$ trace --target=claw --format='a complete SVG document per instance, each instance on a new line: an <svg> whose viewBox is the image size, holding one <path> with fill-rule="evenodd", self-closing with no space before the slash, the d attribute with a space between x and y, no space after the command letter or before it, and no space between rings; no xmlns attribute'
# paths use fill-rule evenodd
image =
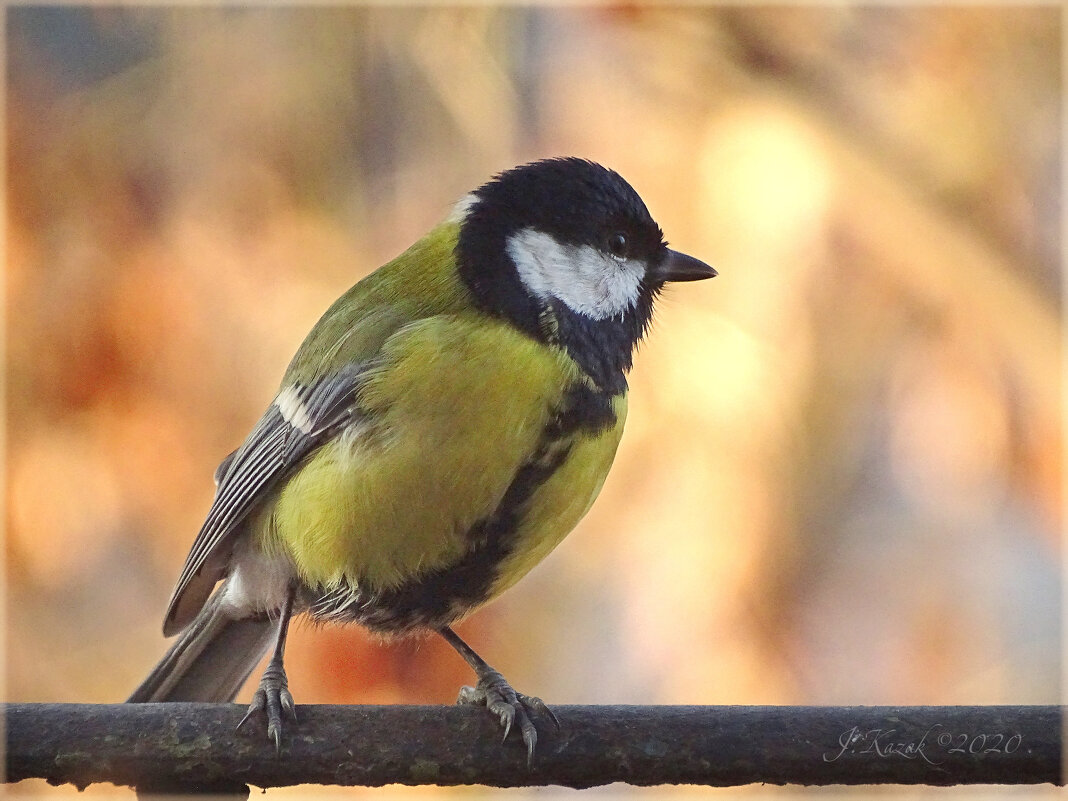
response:
<svg viewBox="0 0 1068 801"><path fill-rule="evenodd" d="M559 720L554 711L539 697L527 696L517 693L517 697L524 706L537 713L549 717L557 731L561 731L561 725Z"/></svg>
<svg viewBox="0 0 1068 801"><path fill-rule="evenodd" d="M474 670L478 678L477 687L462 687L458 696L457 704L482 705L499 718L504 734L502 742L507 739L513 724L517 719L523 742L526 746L528 770L532 768L534 753L538 737L537 728L532 719L534 713L547 713L559 731L561 725L555 714L538 698L517 694L500 673L492 668L449 627L445 626L437 630Z"/></svg>
<svg viewBox="0 0 1068 801"><path fill-rule="evenodd" d="M295 708L295 703L291 694L287 688L283 688L280 693L281 705L288 719L295 724L298 720ZM555 717L550 710L549 713L555 721ZM547 711L549 707L544 707ZM556 726L559 728L558 721Z"/></svg>
<svg viewBox="0 0 1068 801"><path fill-rule="evenodd" d="M527 766L528 770L532 770L534 753L537 740L537 736L535 731L524 731L523 736L523 740L527 747Z"/></svg>
<svg viewBox="0 0 1068 801"><path fill-rule="evenodd" d="M515 721L516 713L516 708L505 697L501 697L497 695L489 695L485 702L491 713L495 715L499 720L501 725L504 730L504 738L505 740Z"/></svg>
<svg viewBox="0 0 1068 801"><path fill-rule="evenodd" d="M552 720L558 731L560 727L559 720L549 707L539 698L516 693L503 677L495 671L491 671L480 677L477 687L462 686L456 703L467 705L482 705L498 718L503 731L502 742L506 741L515 723L517 724L527 751L527 764L529 770L533 765L533 758L538 738L537 728L532 719L533 715L544 713Z"/></svg>
<svg viewBox="0 0 1068 801"><path fill-rule="evenodd" d="M266 694L261 686L254 694L253 699L241 721L237 725L236 729L239 730L250 720L253 715L264 710L266 706Z"/></svg>
<svg viewBox="0 0 1068 801"><path fill-rule="evenodd" d="M255 715L262 712L267 716L267 736L274 743L277 754L281 752L283 728L283 716L294 723L297 721L294 701L288 689L287 679L281 659L276 657L271 660L265 670L259 686L246 713L236 728L240 729Z"/></svg>
<svg viewBox="0 0 1068 801"><path fill-rule="evenodd" d="M527 764L528 770L532 768L533 764L533 757L538 737L536 728L525 711L521 713L520 727L523 741L527 749Z"/></svg>

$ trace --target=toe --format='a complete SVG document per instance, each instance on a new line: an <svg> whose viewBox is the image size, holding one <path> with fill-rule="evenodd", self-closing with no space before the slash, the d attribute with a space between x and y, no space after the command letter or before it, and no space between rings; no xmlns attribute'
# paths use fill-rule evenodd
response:
<svg viewBox="0 0 1068 801"><path fill-rule="evenodd" d="M534 716L544 714L552 720L557 729L561 728L559 720L549 707L539 698L523 695L515 692L499 673L494 671L480 678L478 686L474 688L467 686L462 687L458 695L457 704L481 704L498 719L503 730L502 742L507 740L513 726L518 729L526 747L528 768L532 765L538 738L537 728L534 722Z"/></svg>
<svg viewBox="0 0 1068 801"><path fill-rule="evenodd" d="M528 768L532 767L534 754L538 738L537 729L526 712L520 707L517 717L523 741L527 750L527 762Z"/></svg>
<svg viewBox="0 0 1068 801"><path fill-rule="evenodd" d="M504 731L502 741L506 741L516 717L516 709L511 705L503 701L495 701L488 704L489 711L498 717L500 724Z"/></svg>
<svg viewBox="0 0 1068 801"><path fill-rule="evenodd" d="M456 703L459 705L485 705L486 696L485 692L470 686L465 686L460 687Z"/></svg>
<svg viewBox="0 0 1068 801"><path fill-rule="evenodd" d="M288 689L287 679L279 658L270 662L253 697L252 702L237 728L241 729L251 718L262 712L266 718L268 739L274 743L276 751L280 753L285 720L296 722L295 704L292 696Z"/></svg>
<svg viewBox="0 0 1068 801"><path fill-rule="evenodd" d="M287 689L283 689L280 694L281 705L287 719L294 723L297 723L297 717L294 700L291 694Z"/></svg>
<svg viewBox="0 0 1068 801"><path fill-rule="evenodd" d="M254 694L253 699L243 717L236 727L239 730L256 714L266 708L266 692L260 687Z"/></svg>
<svg viewBox="0 0 1068 801"><path fill-rule="evenodd" d="M281 749L281 726L280 721L271 721L268 725L268 738L274 742L276 753L280 755Z"/></svg>
<svg viewBox="0 0 1068 801"><path fill-rule="evenodd" d="M558 718L551 708L538 697L518 695L519 700L527 709L536 714L544 715L550 719L558 731L562 728Z"/></svg>

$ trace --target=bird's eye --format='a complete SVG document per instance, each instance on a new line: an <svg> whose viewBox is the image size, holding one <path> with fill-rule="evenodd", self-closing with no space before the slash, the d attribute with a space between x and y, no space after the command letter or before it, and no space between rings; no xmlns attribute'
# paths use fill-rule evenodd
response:
<svg viewBox="0 0 1068 801"><path fill-rule="evenodd" d="M608 252L615 257L620 258L626 258L628 250L628 242L626 236L622 233L618 232L611 235L608 239Z"/></svg>

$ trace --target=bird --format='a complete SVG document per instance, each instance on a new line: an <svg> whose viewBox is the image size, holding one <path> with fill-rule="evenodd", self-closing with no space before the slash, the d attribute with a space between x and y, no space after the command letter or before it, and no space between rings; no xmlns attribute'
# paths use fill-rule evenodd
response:
<svg viewBox="0 0 1068 801"><path fill-rule="evenodd" d="M542 700L518 692L452 630L456 623L513 585L553 550L591 508L613 463L627 414L628 372L652 319L654 303L666 284L712 278L717 271L703 261L670 248L639 194L619 174L591 160L559 156L502 171L456 203L445 218L404 252L355 284L331 305L296 351L271 402L248 436L217 468L215 497L177 580L164 618L163 632L179 637L127 701L232 701L264 655L272 654L240 726L265 717L268 738L280 754L285 728L299 724L284 665L287 629L297 614L319 622L356 623L387 637L439 633L473 669L477 684L460 690L459 702L485 706L505 733L517 728L532 760L542 715L560 723Z"/></svg>

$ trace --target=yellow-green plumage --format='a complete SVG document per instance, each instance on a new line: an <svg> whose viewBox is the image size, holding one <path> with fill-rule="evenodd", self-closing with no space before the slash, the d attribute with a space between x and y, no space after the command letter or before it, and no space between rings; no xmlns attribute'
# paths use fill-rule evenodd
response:
<svg viewBox="0 0 1068 801"><path fill-rule="evenodd" d="M467 532L474 523L497 508L514 474L534 450L562 389L580 376L568 356L535 343L502 323L489 325L465 315L440 315L405 326L386 341L382 351L382 365L359 395L372 418L356 437L341 437L319 450L281 490L272 512L267 547L289 554L305 582L333 586L345 577L366 582L370 589L389 589L423 571L450 565L467 549ZM609 469L623 428L621 417L613 429L594 437L580 438L567 461L530 501L535 513L523 527L515 565L525 573L534 563L522 553L529 550L542 557L563 538L588 508Z"/></svg>
<svg viewBox="0 0 1068 801"><path fill-rule="evenodd" d="M625 393L613 399L612 407L617 420L612 427L594 436L579 435L570 456L534 494L520 530L519 545L511 556L503 562L490 597L494 597L514 584L549 554L587 513L601 490L614 458L622 433L626 415L627 403Z"/></svg>
<svg viewBox="0 0 1068 801"><path fill-rule="evenodd" d="M264 549L290 557L302 582L331 590L348 581L371 593L388 590L454 564L469 550L471 527L498 508L517 472L535 452L566 388L587 379L563 349L537 342L503 320L488 318L474 309L456 275L452 253L458 226L446 222L399 257L356 286L330 310L309 337L304 347L332 355L316 368L340 362L371 362L357 399L363 419L347 434L328 442L282 485L257 517ZM594 434L579 432L570 437L567 459L531 494L514 534L514 543L482 601L512 585L550 552L588 511L610 468L623 429L626 397L617 397L615 424ZM299 356L283 383L313 379Z"/></svg>
<svg viewBox="0 0 1068 801"><path fill-rule="evenodd" d="M283 387L295 381L308 382L343 364L364 362L377 354L388 337L408 323L438 314L471 312L472 308L468 290L458 280L454 250L460 228L456 222L448 221L440 224L401 254L352 287L335 301L307 336L292 360L281 382Z"/></svg>

